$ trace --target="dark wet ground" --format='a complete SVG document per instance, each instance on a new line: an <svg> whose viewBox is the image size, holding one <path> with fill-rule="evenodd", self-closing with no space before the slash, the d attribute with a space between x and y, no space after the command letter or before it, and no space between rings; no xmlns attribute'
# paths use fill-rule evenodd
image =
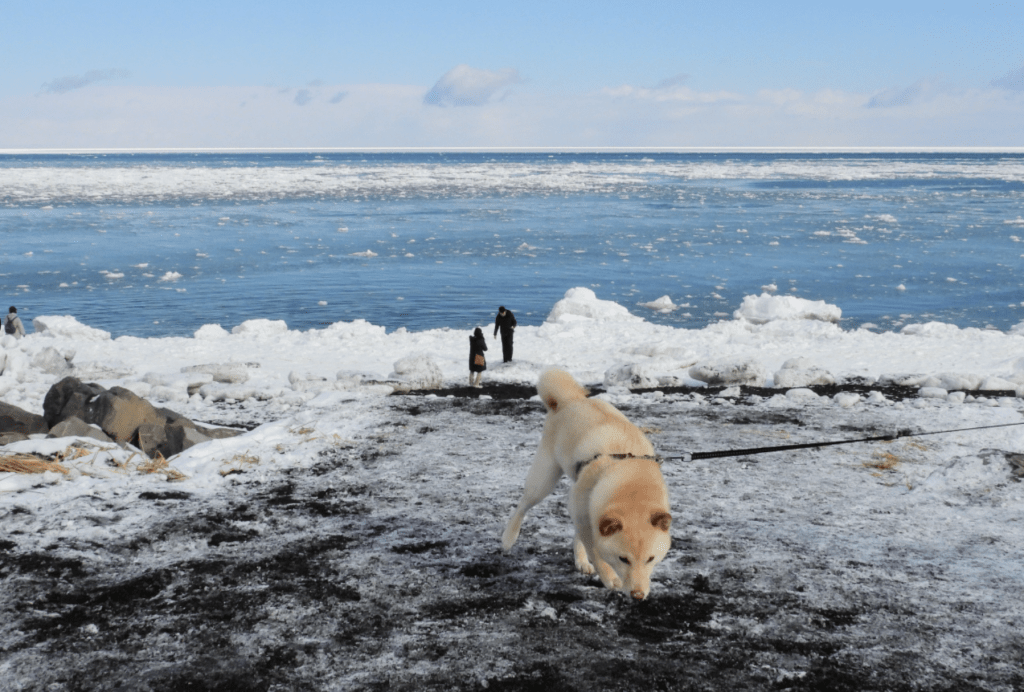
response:
<svg viewBox="0 0 1024 692"><path fill-rule="evenodd" d="M530 388L492 385L482 391L493 399L426 399L416 396L390 397L382 432L349 446L325 447L310 467L285 469L261 480L243 472L215 497L194 495L176 484L135 494L120 504L109 498L62 510L116 524L142 507L160 509L151 520L101 544L87 537L65 545L35 545L27 535L0 536L0 690L540 690L554 691L615 690L1019 690L1024 688L1024 638L1019 627L991 628L998 604L950 599L920 583L943 578L941 567L894 556L882 566L817 556L794 535L790 561L760 555L758 526L733 527L716 512L701 511L697 495L673 527L674 545L647 602L636 602L572 571L565 503L550 499L533 513L513 554L500 554L497 537L520 488L492 472L494 463L527 464L543 418ZM718 414L734 426L765 430L783 421L821 435L824 421L798 412L745 412L739 407ZM639 425L656 426L684 415L667 401L630 412ZM508 451L488 447L509 437L524 440ZM688 483L678 468L667 475L672 484ZM900 575L879 585L879 570Z"/></svg>

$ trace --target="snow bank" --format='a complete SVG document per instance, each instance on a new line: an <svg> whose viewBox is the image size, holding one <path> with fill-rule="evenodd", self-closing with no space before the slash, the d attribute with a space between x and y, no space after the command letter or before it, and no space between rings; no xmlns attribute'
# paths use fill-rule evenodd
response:
<svg viewBox="0 0 1024 692"><path fill-rule="evenodd" d="M51 315L49 316L38 316L32 320L34 328L36 333L54 337L59 336L76 340L99 341L108 341L112 338L110 332L86 326L77 321L73 316L67 315L61 316Z"/></svg>
<svg viewBox="0 0 1024 692"><path fill-rule="evenodd" d="M900 332L844 331L828 317L839 317L838 307L787 297L747 296L735 320L721 321L697 331L647 323L614 302L599 299L592 289L572 288L554 306L543 325L518 327L514 361L489 365L483 383L495 382L532 385L544 369L554 365L570 371L586 385L601 385L629 398L628 388L654 389L682 385L728 387L715 401L740 397L739 385L774 386L781 392L765 406L821 406L842 410L904 406L879 394L810 397L808 387L853 379L924 388L914 406L954 406L967 410L974 402L1003 406L989 392L1024 392L1024 341L1020 335L934 323L907 326ZM0 400L39 415L48 388L68 374L109 387L122 386L196 421L271 420L293 416L299 411L329 412L334 405L369 407L392 390L462 386L466 380L469 330L437 329L415 332L399 329L391 333L364 320L335 323L320 329L293 331L281 320L251 319L229 330L217 324L205 325L191 338L118 338L80 323L72 316L43 316L35 319L36 331L22 339L0 338ZM237 438L257 451L262 443L247 434Z"/></svg>
<svg viewBox="0 0 1024 692"><path fill-rule="evenodd" d="M547 323L564 324L582 320L607 321L642 321L642 319L633 315L624 307L612 301L599 300L592 289L577 287L568 290L563 298L554 305L546 320Z"/></svg>

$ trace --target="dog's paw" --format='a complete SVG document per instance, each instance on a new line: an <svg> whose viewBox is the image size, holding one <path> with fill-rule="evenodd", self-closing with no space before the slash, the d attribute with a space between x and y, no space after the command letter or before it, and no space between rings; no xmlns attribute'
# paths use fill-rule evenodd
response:
<svg viewBox="0 0 1024 692"><path fill-rule="evenodd" d="M507 553L510 552L518 538L519 534L519 530L511 525L504 530L502 537L502 545L503 551Z"/></svg>
<svg viewBox="0 0 1024 692"><path fill-rule="evenodd" d="M573 550L576 569L581 573L587 575L591 575L595 573L595 568L588 558L586 550L583 544L578 538L574 538Z"/></svg>
<svg viewBox="0 0 1024 692"><path fill-rule="evenodd" d="M598 571L600 579L606 588L614 590L617 590L621 588L623 583L622 581L611 567L602 562Z"/></svg>
<svg viewBox="0 0 1024 692"><path fill-rule="evenodd" d="M595 569L591 563L587 559L581 560L577 559L575 562L576 569L581 573L585 575L591 575L595 573Z"/></svg>

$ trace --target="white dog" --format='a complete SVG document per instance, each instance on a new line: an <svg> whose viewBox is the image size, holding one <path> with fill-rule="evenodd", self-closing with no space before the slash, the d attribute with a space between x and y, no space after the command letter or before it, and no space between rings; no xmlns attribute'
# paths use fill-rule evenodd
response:
<svg viewBox="0 0 1024 692"><path fill-rule="evenodd" d="M567 505L575 527L574 551L576 568L585 574L597 573L606 587L630 593L636 599L645 599L650 591L650 575L669 550L671 520L666 486L652 446L642 432L606 401L587 399L588 392L568 373L556 370L543 372L538 384L538 392L547 410L541 441L525 483L523 496L506 526L502 539L504 551L509 551L516 541L526 512L550 494L563 473L572 481Z"/></svg>

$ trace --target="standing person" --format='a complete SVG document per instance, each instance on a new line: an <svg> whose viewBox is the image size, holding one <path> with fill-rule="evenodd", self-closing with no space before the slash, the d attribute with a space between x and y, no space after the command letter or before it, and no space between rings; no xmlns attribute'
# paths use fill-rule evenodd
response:
<svg viewBox="0 0 1024 692"><path fill-rule="evenodd" d="M480 327L475 329L474 334L469 337L470 343L469 368L470 372L469 379L469 386L478 388L482 387L481 381L483 371L486 370L486 361L484 353L487 349L485 338Z"/></svg>
<svg viewBox="0 0 1024 692"><path fill-rule="evenodd" d="M511 311L507 310L504 306L500 306L495 321L494 337L498 334L499 328L501 333L504 363L511 362L513 353L513 338L514 330L517 325L516 319Z"/></svg>
<svg viewBox="0 0 1024 692"><path fill-rule="evenodd" d="M9 311L4 324L4 333L13 335L19 339L25 336L26 334L23 324L17 314L17 310L15 306L10 306Z"/></svg>

